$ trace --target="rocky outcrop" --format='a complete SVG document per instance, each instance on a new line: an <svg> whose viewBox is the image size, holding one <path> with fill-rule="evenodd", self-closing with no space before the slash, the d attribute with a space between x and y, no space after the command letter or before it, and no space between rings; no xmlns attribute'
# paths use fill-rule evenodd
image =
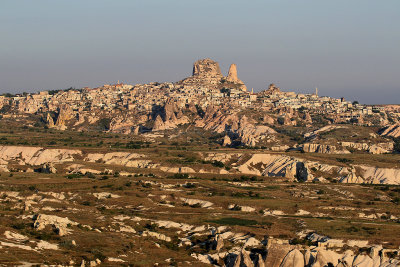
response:
<svg viewBox="0 0 400 267"><path fill-rule="evenodd" d="M290 180L300 180L305 181L314 179L312 175L306 164L298 159L291 157L279 155L263 154L253 154L249 160L248 160L236 169L242 173L247 174L267 176L272 176L288 178Z"/></svg>
<svg viewBox="0 0 400 267"><path fill-rule="evenodd" d="M247 89L243 82L238 78L237 73L237 68L236 64L231 64L230 68L229 69L228 76L226 77L226 81L237 84L241 85L240 87L242 91L247 91Z"/></svg>
<svg viewBox="0 0 400 267"><path fill-rule="evenodd" d="M296 120L292 120L290 115L288 114L286 114L281 121L281 124L285 126L296 126L297 124Z"/></svg>
<svg viewBox="0 0 400 267"><path fill-rule="evenodd" d="M214 238L214 239L211 244L212 244L212 249L218 251L219 251L223 248L224 244L223 238L220 236L222 235L216 234Z"/></svg>
<svg viewBox="0 0 400 267"><path fill-rule="evenodd" d="M156 131L165 130L166 128L164 122L161 117L162 116L158 115L157 116L154 122L153 129L151 130Z"/></svg>
<svg viewBox="0 0 400 267"><path fill-rule="evenodd" d="M153 127L152 131L159 131L164 130L173 129L180 125L183 125L189 123L189 118L186 116L184 116L182 110L181 110L177 107L176 103L167 102L156 117Z"/></svg>
<svg viewBox="0 0 400 267"><path fill-rule="evenodd" d="M388 168L380 168L362 165L355 165L350 173L342 177L340 181L343 183L359 183L380 184L400 184L400 169ZM355 170L358 169L358 172Z"/></svg>
<svg viewBox="0 0 400 267"><path fill-rule="evenodd" d="M272 117L268 115L264 115L263 120L264 123L272 125L276 123L275 122L274 118L272 118Z"/></svg>
<svg viewBox="0 0 400 267"><path fill-rule="evenodd" d="M43 230L48 225L52 226L54 231L58 234L58 235L63 236L69 233L68 225L77 225L78 223L72 221L67 218L64 218L53 215L39 214L34 216L34 223L33 225L35 230Z"/></svg>
<svg viewBox="0 0 400 267"><path fill-rule="evenodd" d="M212 130L218 133L226 132L227 133L236 140L237 139L244 145L248 146L253 147L261 140L269 136L276 134L277 132L268 126L264 125L257 125L253 122L249 120L246 116L242 116L239 121L237 116L233 114L227 114L222 111L217 111L214 107L210 106L206 110L204 118L200 119L196 121L196 127L202 127L207 130Z"/></svg>
<svg viewBox="0 0 400 267"><path fill-rule="evenodd" d="M342 256L334 251L328 250L324 250L322 249L317 252L314 263L313 262L312 267L318 267L333 266L337 266L341 257Z"/></svg>
<svg viewBox="0 0 400 267"><path fill-rule="evenodd" d="M394 143L393 142L379 143L374 144L366 143L345 142L344 142L340 142L343 147L347 147L358 150L362 150L368 152L372 154L380 154L389 153L393 152L394 147Z"/></svg>
<svg viewBox="0 0 400 267"><path fill-rule="evenodd" d="M214 131L218 133L222 133L231 129L233 130L236 122L237 126L238 118L235 114L229 114L223 110L219 109L219 111L216 107L209 105L206 110L203 118L196 120L195 125L196 127L200 127L206 130L210 130Z"/></svg>
<svg viewBox="0 0 400 267"><path fill-rule="evenodd" d="M319 134L331 131L337 129L346 128L346 126L336 125L328 125L321 128L308 133L304 134L304 137L307 139L311 139L317 137Z"/></svg>
<svg viewBox="0 0 400 267"><path fill-rule="evenodd" d="M309 112L305 112L304 117L303 116L304 121L308 124L312 124L312 122L313 122Z"/></svg>
<svg viewBox="0 0 400 267"><path fill-rule="evenodd" d="M238 79L237 72L237 68L236 64L231 64L231 65L228 72L227 80L231 82L242 82Z"/></svg>
<svg viewBox="0 0 400 267"><path fill-rule="evenodd" d="M394 146L393 142L372 144L364 143L346 142L342 142L339 144L343 147L358 150L364 151L368 152L372 154L378 154L391 153L393 150ZM323 144L311 143L306 143L302 145L301 144L301 148L304 152L311 153L337 154L350 154L351 152L345 149L339 149L334 145Z"/></svg>
<svg viewBox="0 0 400 267"><path fill-rule="evenodd" d="M280 266L281 267L304 267L304 257L302 253L297 249L294 249L288 253L283 260Z"/></svg>
<svg viewBox="0 0 400 267"><path fill-rule="evenodd" d="M47 163L45 164L39 169L41 173L57 173L57 169L54 167L53 163Z"/></svg>
<svg viewBox="0 0 400 267"><path fill-rule="evenodd" d="M247 120L246 116L244 116L240 119L239 124L239 128L235 131L233 132L238 134L242 144L252 147L254 147L259 140L264 138L269 135L276 134L277 132L271 128L267 126L261 125L255 125L251 123Z"/></svg>
<svg viewBox="0 0 400 267"><path fill-rule="evenodd" d="M184 203L191 206L195 206L197 205L203 208L211 208L214 204L211 202L197 199L181 198L180 198Z"/></svg>
<svg viewBox="0 0 400 267"><path fill-rule="evenodd" d="M398 123L384 128L380 131L380 135L383 136L389 137L400 138L400 123Z"/></svg>
<svg viewBox="0 0 400 267"><path fill-rule="evenodd" d="M222 145L224 146L228 146L231 145L232 142L229 136L227 135L225 135L223 139Z"/></svg>
<svg viewBox="0 0 400 267"><path fill-rule="evenodd" d="M330 145L311 143L306 143L301 146L301 147L304 152L311 153L315 153L334 154L349 154L350 152L346 150L338 150L335 145Z"/></svg>
<svg viewBox="0 0 400 267"><path fill-rule="evenodd" d="M63 105L61 106L60 106L57 119L55 124L54 125L55 128L59 130L64 130L68 127L66 125L67 121L73 118L73 112L71 107L67 105Z"/></svg>
<svg viewBox="0 0 400 267"><path fill-rule="evenodd" d="M47 113L45 121L47 126L50 128L52 128L56 125L54 125L54 119L51 117L50 113Z"/></svg>
<svg viewBox="0 0 400 267"><path fill-rule="evenodd" d="M193 66L193 71L192 75L196 77L211 77L222 78L222 74L218 63L210 59L203 59L195 62Z"/></svg>
<svg viewBox="0 0 400 267"><path fill-rule="evenodd" d="M274 85L273 83L269 85L268 90L266 90L266 93L269 94L274 95L272 94L277 94L281 93L280 88L276 86L275 87L275 83Z"/></svg>
<svg viewBox="0 0 400 267"><path fill-rule="evenodd" d="M232 64L230 67L229 72L227 77L223 77L218 62L214 61L210 59L202 59L195 62L193 66L193 71L192 76L185 79L177 83L178 86L182 85L184 86L188 86L192 88L202 86L207 86L207 88L218 89L228 88L241 90L246 91L247 89L243 82L238 78L236 65Z"/></svg>
<svg viewBox="0 0 400 267"><path fill-rule="evenodd" d="M109 165L116 165L129 167L140 168L152 168L158 165L151 162L153 161L146 159L145 160L145 156L141 154L125 152L112 152L110 153L98 153L88 154L84 159L85 161L90 162L100 162Z"/></svg>
<svg viewBox="0 0 400 267"><path fill-rule="evenodd" d="M75 157L82 155L82 153L80 150L58 149L45 149L41 147L34 147L12 146L0 146L0 160L7 161L5 162L16 161L20 165L24 165L39 166L48 163L57 163L70 162L74 161Z"/></svg>

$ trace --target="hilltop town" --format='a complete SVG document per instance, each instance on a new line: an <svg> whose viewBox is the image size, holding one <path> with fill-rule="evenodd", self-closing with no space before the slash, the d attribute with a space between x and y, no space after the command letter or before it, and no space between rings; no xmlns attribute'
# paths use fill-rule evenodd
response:
<svg viewBox="0 0 400 267"><path fill-rule="evenodd" d="M238 66L232 64L226 77L222 74L218 63L208 58L194 62L192 76L176 82L129 85L120 83L93 88L44 91L35 94L2 95L0 101L0 265L87 266L142 266L311 267L331 266L378 267L400 266L400 189L400 105L367 105L319 95L318 89L309 94L286 92L273 83L259 93L249 89L239 77Z"/></svg>
<svg viewBox="0 0 400 267"><path fill-rule="evenodd" d="M314 94L300 94L293 92L283 92L275 84L270 84L268 88L258 93L249 90L238 77L237 66L232 63L227 76L223 76L218 63L209 59L203 59L194 63L192 76L174 83L155 83L132 85L120 83L93 88L89 88L48 91L43 91L36 94L28 94L12 96L0 96L0 108L4 117L28 114L40 115L42 120L48 127L63 130L67 129L85 131L95 128L100 125L100 130L117 133L136 134L174 129L183 125L190 125L226 134L229 139L239 134L245 146L257 146L261 135L273 132L268 126L303 126L311 129L317 124L321 126L340 124L347 124L376 127L390 127L385 135L398 137L398 124L400 116L400 106L391 105L385 106L364 105L354 102L318 95L318 88ZM250 123L258 134L243 137L239 127Z"/></svg>

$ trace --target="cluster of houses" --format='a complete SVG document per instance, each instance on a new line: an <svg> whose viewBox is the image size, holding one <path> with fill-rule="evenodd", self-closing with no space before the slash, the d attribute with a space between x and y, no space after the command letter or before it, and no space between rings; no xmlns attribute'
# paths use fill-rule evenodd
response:
<svg viewBox="0 0 400 267"><path fill-rule="evenodd" d="M267 90L257 93L233 87L227 88L220 86L208 86L203 84L165 83L156 83L129 85L118 82L112 85L106 85L96 88L71 89L56 91L43 91L36 94L27 94L11 96L7 95L0 96L0 110L10 106L22 113L31 113L55 111L62 105L67 105L74 110L81 112L92 112L98 109L109 111L116 109L140 112L151 112L155 106L163 106L167 101L176 103L179 108L192 104L205 108L210 105L227 105L235 109L252 108L272 111L283 108L300 109L306 109L312 114L334 114L339 121L345 122L354 119L359 119L363 116L386 112L384 106L372 106L349 102L342 98L338 99L324 96L320 98L317 91L313 94L298 94L294 92L283 92L272 83Z"/></svg>

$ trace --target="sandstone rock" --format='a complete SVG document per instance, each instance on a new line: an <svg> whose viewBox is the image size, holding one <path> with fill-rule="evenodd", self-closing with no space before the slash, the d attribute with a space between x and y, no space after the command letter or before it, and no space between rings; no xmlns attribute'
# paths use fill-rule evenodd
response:
<svg viewBox="0 0 400 267"><path fill-rule="evenodd" d="M47 113L46 120L46 124L47 124L49 128L53 128L55 125L54 126L54 121L50 114L51 113Z"/></svg>
<svg viewBox="0 0 400 267"><path fill-rule="evenodd" d="M255 210L255 208L247 206L242 206L235 204L230 204L228 207L228 209L233 210L238 210L246 212L254 212Z"/></svg>
<svg viewBox="0 0 400 267"><path fill-rule="evenodd" d="M254 175L285 177L291 180L299 179L304 181L313 179L313 177L307 166L303 162L291 157L285 156L266 154L253 154L250 159L240 165L237 169L242 173Z"/></svg>
<svg viewBox="0 0 400 267"><path fill-rule="evenodd" d="M345 267L350 266L352 266L352 264L354 260L354 252L350 250L346 250L344 253L344 256L339 260L339 264L340 264Z"/></svg>
<svg viewBox="0 0 400 267"><path fill-rule="evenodd" d="M364 178L357 176L356 172L357 171L353 168L350 173L349 173L345 176L340 179L340 182L343 183L364 183Z"/></svg>
<svg viewBox="0 0 400 267"><path fill-rule="evenodd" d="M339 263L340 255L333 251L327 250L319 250L316 256L315 261L312 266L313 267L320 267L331 266L329 265L335 266Z"/></svg>
<svg viewBox="0 0 400 267"><path fill-rule="evenodd" d="M347 128L346 126L336 125L328 125L321 128L308 133L304 134L304 136L306 139L310 139L314 138L320 134L323 133L331 131L336 129Z"/></svg>
<svg viewBox="0 0 400 267"><path fill-rule="evenodd" d="M247 239L243 245L243 248L250 247L256 247L261 245L261 242L255 238L253 237L251 237Z"/></svg>
<svg viewBox="0 0 400 267"><path fill-rule="evenodd" d="M223 238L218 234L217 234L214 239L213 244L213 246L212 244L214 250L220 251L224 245Z"/></svg>
<svg viewBox="0 0 400 267"><path fill-rule="evenodd" d="M380 135L382 136L398 138L400 137L400 123L398 123L393 125L392 125L385 128L381 130Z"/></svg>
<svg viewBox="0 0 400 267"><path fill-rule="evenodd" d="M156 238L163 241L170 242L171 242L171 238L163 234L161 234L156 232L148 231L146 230L141 233L142 236L148 236Z"/></svg>
<svg viewBox="0 0 400 267"><path fill-rule="evenodd" d="M270 84L268 90L265 92L268 94L277 94L281 93L280 88L275 86L275 84Z"/></svg>
<svg viewBox="0 0 400 267"><path fill-rule="evenodd" d="M309 249L307 249L304 255L305 266L307 267L311 267L315 260L315 258L313 254Z"/></svg>
<svg viewBox="0 0 400 267"><path fill-rule="evenodd" d="M231 64L228 72L227 80L232 82L236 82L241 81L238 79L237 72L237 68L236 64Z"/></svg>
<svg viewBox="0 0 400 267"><path fill-rule="evenodd" d="M294 249L288 253L283 260L280 266L281 267L304 267L305 263L303 254L297 249Z"/></svg>
<svg viewBox="0 0 400 267"><path fill-rule="evenodd" d="M394 150L394 146L393 142L379 143L373 144L365 143L345 142L341 142L341 145L345 147L350 147L357 150L363 150L368 152L372 154L377 154L390 153Z"/></svg>
<svg viewBox="0 0 400 267"><path fill-rule="evenodd" d="M135 126L134 128L133 126L132 133L132 134L137 135L138 135L140 130L140 126Z"/></svg>
<svg viewBox="0 0 400 267"><path fill-rule="evenodd" d="M40 147L9 146L0 146L0 159L7 162L13 160L17 161L21 165L30 165L35 166L42 165L48 163L54 163L52 164L68 162L74 160L74 156L82 155L82 152L78 150L60 149L44 149Z"/></svg>
<svg viewBox="0 0 400 267"><path fill-rule="evenodd" d="M58 116L55 124L54 127L60 130L64 130L67 128L66 124L68 120L69 120L73 117L73 113L72 108L68 105L63 105L59 107L59 109Z"/></svg>
<svg viewBox="0 0 400 267"><path fill-rule="evenodd" d="M267 126L261 125L255 125L251 123L248 121L246 116L243 116L240 120L238 129L235 131L239 136L243 144L248 146L253 147L256 145L257 141L266 137L277 133L276 131L271 128Z"/></svg>
<svg viewBox="0 0 400 267"><path fill-rule="evenodd" d="M263 122L268 124L272 125L276 122L275 121L272 117L268 115L264 115L263 120Z"/></svg>
<svg viewBox="0 0 400 267"><path fill-rule="evenodd" d="M290 245L274 244L269 244L267 248L268 254L265 262L265 266L274 267L279 267L285 257L289 252L291 249Z"/></svg>
<svg viewBox="0 0 400 267"><path fill-rule="evenodd" d="M229 69L228 75L226 79L229 82L235 83L241 85L241 89L244 91L248 90L247 89L243 82L238 78L237 73L237 68L236 64L231 64L230 68Z"/></svg>
<svg viewBox="0 0 400 267"><path fill-rule="evenodd" d="M70 229L69 231L67 227L69 225L77 225L77 223L72 221L67 218L63 218L58 216L52 215L39 214L34 217L34 228L37 230L42 230L48 225L54 226L53 227L55 231L58 235L63 236L69 233Z"/></svg>
<svg viewBox="0 0 400 267"><path fill-rule="evenodd" d="M241 250L241 256L242 260L241 261L241 265L239 266L254 267L254 265L250 257L250 253L244 249Z"/></svg>
<svg viewBox="0 0 400 267"><path fill-rule="evenodd" d="M232 142L228 135L224 135L226 136L224 137L222 145L224 146L228 146L231 145Z"/></svg>
<svg viewBox="0 0 400 267"><path fill-rule="evenodd" d="M154 125L152 130L154 131L165 130L165 126L163 121L160 115L157 115L157 116L154 122Z"/></svg>
<svg viewBox="0 0 400 267"><path fill-rule="evenodd" d="M320 144L312 143L306 143L302 145L302 149L304 152L311 153L315 153L334 154L350 154L350 152L346 150L339 150L333 145Z"/></svg>
<svg viewBox="0 0 400 267"><path fill-rule="evenodd" d="M313 122L309 112L305 112L305 113L303 118L307 124L311 124Z"/></svg>
<svg viewBox="0 0 400 267"><path fill-rule="evenodd" d="M360 254L354 259L353 265L351 266L356 267L369 267L373 266L373 261L368 255L364 255Z"/></svg>
<svg viewBox="0 0 400 267"><path fill-rule="evenodd" d="M45 173L57 173L57 169L54 167L53 163L48 163L44 164L40 169L40 172Z"/></svg>
<svg viewBox="0 0 400 267"><path fill-rule="evenodd" d="M193 68L193 76L197 76L214 77L222 78L222 74L218 63L210 59L203 59L195 62Z"/></svg>
<svg viewBox="0 0 400 267"><path fill-rule="evenodd" d="M196 199L180 198L183 202L189 205L199 205L203 208L209 208L214 205L213 204L212 202Z"/></svg>

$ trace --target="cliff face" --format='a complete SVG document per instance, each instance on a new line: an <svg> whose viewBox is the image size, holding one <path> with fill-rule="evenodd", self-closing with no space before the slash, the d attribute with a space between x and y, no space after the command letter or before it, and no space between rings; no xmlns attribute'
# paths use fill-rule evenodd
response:
<svg viewBox="0 0 400 267"><path fill-rule="evenodd" d="M237 71L237 67L236 64L231 64L231 65L229 69L228 75L225 80L231 83L239 85L240 89L244 91L247 91L247 87L245 85L238 77Z"/></svg>
<svg viewBox="0 0 400 267"><path fill-rule="evenodd" d="M400 123L399 123L386 127L381 131L381 135L384 136L398 138L400 137Z"/></svg>
<svg viewBox="0 0 400 267"><path fill-rule="evenodd" d="M199 60L194 63L192 76L194 77L215 78L219 79L223 77L220 68L219 63L214 61L210 59L201 59L203 60Z"/></svg>
<svg viewBox="0 0 400 267"><path fill-rule="evenodd" d="M192 76L185 79L177 83L192 86L207 86L210 88L222 89L223 88L238 88L241 90L246 91L247 89L243 82L238 78L237 72L237 68L236 64L232 64L229 69L228 76L224 77L220 69L219 63L210 59L202 59L194 62Z"/></svg>

